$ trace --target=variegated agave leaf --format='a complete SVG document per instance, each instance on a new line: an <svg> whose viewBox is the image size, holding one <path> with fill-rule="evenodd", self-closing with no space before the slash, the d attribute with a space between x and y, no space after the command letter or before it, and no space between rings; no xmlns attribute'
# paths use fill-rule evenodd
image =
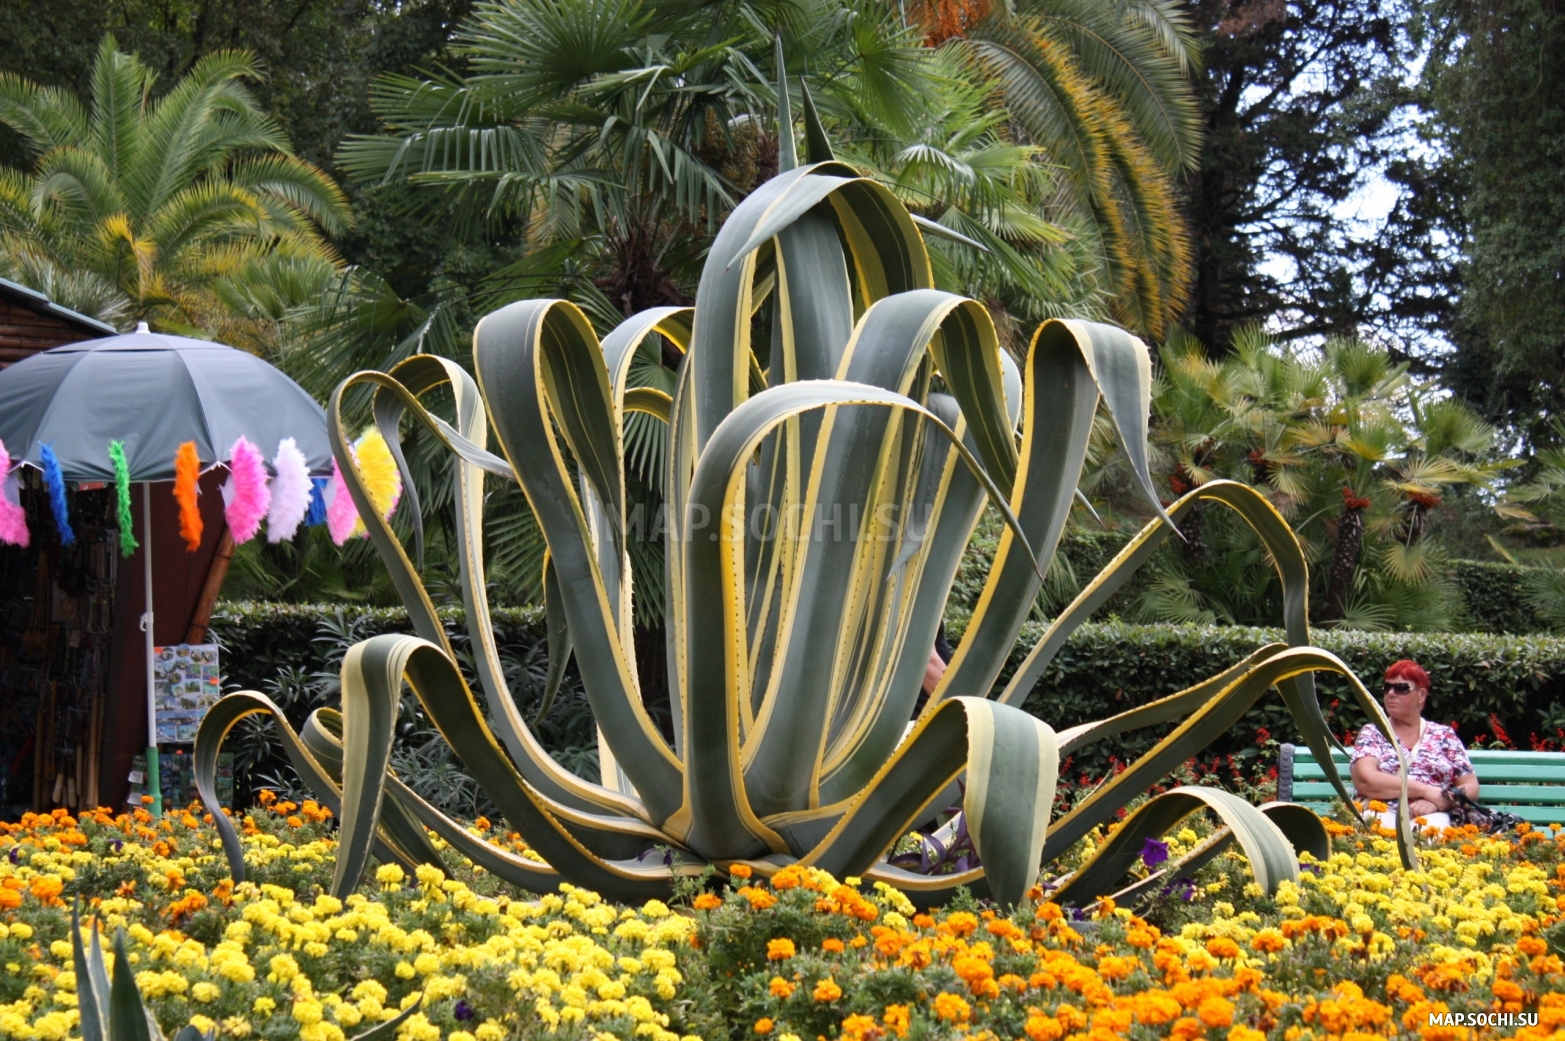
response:
<svg viewBox="0 0 1565 1041"><path fill-rule="evenodd" d="M344 662L342 715L320 711L297 737L260 694L231 695L207 716L197 742L198 787L211 807L217 745L241 715L271 712L303 777L340 816L336 893L351 891L372 855L411 862L434 856L425 827L518 886L546 891L565 879L625 900L666 894L679 874L746 861L765 874L793 862L894 883L934 903L964 885L1014 904L1045 863L1220 734L1275 684L1321 762L1331 739L1313 694L1312 671L1350 672L1334 657L1308 648L1305 560L1286 522L1252 489L1215 481L1164 511L1153 490L1145 449L1152 373L1145 345L1116 327L1054 320L1037 329L1019 365L1003 349L981 303L935 289L921 230L888 189L829 159L782 172L739 205L717 236L693 308L660 308L629 318L600 342L581 310L562 300L517 302L482 319L474 335L475 378L447 360L416 356L387 373L357 373L336 390L329 411L332 441L349 491L409 610L416 636L383 636L356 646ZM1068 634L1144 561L1185 510L1202 497L1236 509L1262 536L1284 581L1288 644L1265 648L1221 675L1131 713L1061 734L1018 706ZM520 483L548 546L545 585L554 678L572 651L599 728L603 783L591 784L560 768L534 738L505 684L488 618L481 536L484 479L491 474ZM374 511L348 447L342 398L359 385L373 388L375 423L393 444L404 421L420 424L452 453L461 584L486 712L461 675L434 606L398 536ZM1058 619L998 698L991 694L1034 602L1070 511L1098 403L1108 406L1134 475L1158 517ZM645 413L666 430L665 611L675 736L667 742L644 708L631 635L636 582L628 546L624 429L628 414ZM1122 888L1127 836L1157 834L1204 806L1226 821L1216 843L1238 840L1264 886L1297 875L1296 846L1320 847L1321 824L1202 791L1159 796L1069 884L1073 900ZM546 865L486 845L402 786L389 771L393 721L406 682L475 780ZM1007 522L975 613L934 696L908 726L956 569L987 500ZM1135 726L1178 725L1127 772L1051 824L1060 755ZM947 801L961 779L964 818L983 867L955 875L923 876L887 864L886 851ZM632 359L648 337L662 337L682 358L673 395L629 385ZM422 404L435 387L448 388L456 408L449 422ZM231 827L222 830L236 878L243 868ZM773 323L765 344L751 341L760 315ZM1374 719L1380 711L1354 679L1355 694ZM674 848L675 857L639 858L655 844Z"/></svg>

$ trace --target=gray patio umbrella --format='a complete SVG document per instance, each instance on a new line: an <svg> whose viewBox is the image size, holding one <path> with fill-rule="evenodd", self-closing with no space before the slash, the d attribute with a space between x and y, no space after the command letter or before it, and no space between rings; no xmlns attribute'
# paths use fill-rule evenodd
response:
<svg viewBox="0 0 1565 1041"><path fill-rule="evenodd" d="M40 353L0 370L0 438L14 458L42 469L41 448L50 444L67 481L114 481L115 473L107 450L110 440L122 441L132 482L172 481L176 454L182 442L194 441L203 470L224 461L233 443L242 435L268 453L285 437L293 438L313 473L330 473L332 459L323 409L296 383L262 359L226 345L151 332L143 322L134 333L65 345ZM153 667L151 528L150 495L143 495L143 545L146 610L142 618L147 656L148 784L160 811Z"/></svg>

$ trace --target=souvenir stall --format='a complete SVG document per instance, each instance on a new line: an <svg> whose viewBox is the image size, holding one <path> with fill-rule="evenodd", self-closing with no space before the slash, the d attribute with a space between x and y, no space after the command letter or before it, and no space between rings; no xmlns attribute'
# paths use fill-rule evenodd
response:
<svg viewBox="0 0 1565 1041"><path fill-rule="evenodd" d="M0 755L6 756L5 811L151 801L153 812L190 801L190 745L203 714L223 691L221 648L201 639L232 546L262 535L274 542L292 538L307 524L326 524L339 545L364 529L331 458L322 410L298 385L259 358L222 345L151 333L142 325L136 333L59 347L0 370L0 608L5 626L0 676ZM350 447L370 483L376 506L389 516L401 495L401 465L373 428Z"/></svg>

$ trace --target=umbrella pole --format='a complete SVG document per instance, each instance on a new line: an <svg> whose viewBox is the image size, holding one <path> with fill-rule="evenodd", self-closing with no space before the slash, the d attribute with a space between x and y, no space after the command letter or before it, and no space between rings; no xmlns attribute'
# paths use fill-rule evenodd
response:
<svg viewBox="0 0 1565 1041"><path fill-rule="evenodd" d="M141 621L141 626L145 635L147 715L146 790L152 797L151 811L154 817L161 817L163 810L158 756L154 668L153 595L151 483L143 485L143 536L142 545L144 564L145 608Z"/></svg>

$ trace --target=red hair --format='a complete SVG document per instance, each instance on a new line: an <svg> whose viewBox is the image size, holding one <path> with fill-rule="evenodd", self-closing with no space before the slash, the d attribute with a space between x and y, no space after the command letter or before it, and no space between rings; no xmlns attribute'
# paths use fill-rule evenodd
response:
<svg viewBox="0 0 1565 1041"><path fill-rule="evenodd" d="M1404 659L1396 662L1387 668L1384 677L1385 681L1404 680L1420 688L1428 690L1430 686L1430 682L1427 672L1415 661Z"/></svg>

